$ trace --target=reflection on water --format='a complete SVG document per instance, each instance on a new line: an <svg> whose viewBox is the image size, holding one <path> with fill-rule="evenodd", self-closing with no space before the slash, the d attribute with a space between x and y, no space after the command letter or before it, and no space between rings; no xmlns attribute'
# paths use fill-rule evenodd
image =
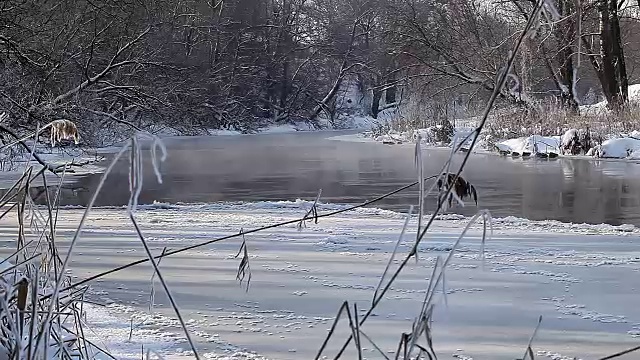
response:
<svg viewBox="0 0 640 360"><path fill-rule="evenodd" d="M44 205L48 203L53 204L57 196L61 199L61 203L65 205L85 205L88 203L91 190L82 186L81 184L76 182L77 183L65 183L60 187L50 185L45 193L45 187L42 185L37 185L29 187L29 194L36 204ZM4 198L7 199L11 197L22 199L21 195L16 197L16 189L6 189L0 189L0 198Z"/></svg>
<svg viewBox="0 0 640 360"><path fill-rule="evenodd" d="M200 202L313 199L321 188L323 202L360 202L392 190L417 179L412 146L392 146L373 143L357 143L327 139L340 133L333 132L318 133L270 134L252 136L169 139L166 143L170 154L161 169L164 179L164 184L156 184L147 156L145 163L145 185L140 197L140 203L163 202ZM474 155L462 175L478 188L480 207L489 209L495 216L501 217L510 215L535 219L556 219L561 221L617 224L626 223L640 224L640 165L621 162L556 159L550 160L502 158L490 155ZM128 201L128 168L126 159L116 165L97 201L97 205L125 205ZM78 178L76 190L66 188L62 193L62 204L86 205L101 175L89 175ZM376 206L405 212L409 205L417 203L417 188L382 201ZM425 153L425 174L429 176L436 173L448 158L447 150L432 150ZM476 213L475 206L450 210L467 215ZM454 163L458 166L463 156L455 156ZM434 201L431 197L428 202L429 209L434 209Z"/></svg>

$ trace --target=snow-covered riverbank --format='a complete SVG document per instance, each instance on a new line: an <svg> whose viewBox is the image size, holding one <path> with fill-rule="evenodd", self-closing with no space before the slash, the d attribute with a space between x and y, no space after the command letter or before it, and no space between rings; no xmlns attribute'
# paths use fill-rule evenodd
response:
<svg viewBox="0 0 640 360"><path fill-rule="evenodd" d="M439 300L433 325L434 347L442 359L461 354L476 359L513 359L521 356L539 315L544 318L534 349L541 357L556 353L581 358L597 358L631 346L640 334L640 312L633 302L640 289L637 275L640 270L639 230L632 226L566 224L552 221L540 222L509 218L494 221L494 237L487 242L484 265L478 253L481 229L475 226L448 269L446 281L447 304ZM318 224L309 223L299 231L295 224L246 236L252 278L248 293L235 279L240 259L235 257L242 239L236 238L163 259L160 266L206 359L295 359L314 357L339 307L345 299L365 310L401 231L404 214L373 208L353 211L335 217L320 219ZM155 315L148 315L151 267L142 265L113 274L95 283L89 298L110 305L104 310L89 309L100 331L95 339L109 342L119 350L119 358L140 358L140 346L157 349L171 358L188 356L186 344L167 305L167 299L156 283ZM138 215L142 230L156 254L166 247L174 249L245 230L301 217L310 202L261 202L190 205L155 204L142 207ZM468 220L456 215L441 216L420 247L420 262L411 261L362 330L378 344L389 357L394 353L401 333L410 331L413 318L417 315L436 256L445 256ZM144 257L140 242L134 235L123 208L102 208L92 211L71 263L72 277L77 280ZM58 221L58 241L64 249L83 209L61 209ZM334 350L349 332L345 323L341 323L330 349ZM399 255L404 257L415 238L411 231L400 244ZM2 241L9 245L16 226L2 219L5 230ZM381 358L369 343L362 343L367 358ZM344 207L325 203L319 207L320 213ZM124 332L133 325L132 337Z"/></svg>
<svg viewBox="0 0 640 360"><path fill-rule="evenodd" d="M414 143L420 138L422 144L427 147L457 147L463 142L461 148L466 151L499 154L520 157L552 157L565 156L572 157L579 156L600 159L640 160L640 133L639 129L628 130L629 126L634 126L635 122L620 124L614 124L617 118L607 107L606 101L591 105L580 106L580 115L571 119L566 118L556 124L558 128L549 129L549 124L530 124L530 128L509 127L505 122L505 118L509 118L509 114L491 113L483 130L479 135L474 149L469 149L474 131L480 121L479 117L456 119L450 122L419 129L400 131L390 130L384 133L365 131L363 135L381 143L392 145ZM629 98L631 109L635 109L640 101L640 84L629 86ZM571 121L582 123L575 129L567 122ZM615 132L611 129L620 127L627 130ZM519 118L520 114L514 113L512 117ZM627 116L634 116L632 110ZM514 134L526 134L523 136L514 136ZM544 133L539 131L546 126Z"/></svg>

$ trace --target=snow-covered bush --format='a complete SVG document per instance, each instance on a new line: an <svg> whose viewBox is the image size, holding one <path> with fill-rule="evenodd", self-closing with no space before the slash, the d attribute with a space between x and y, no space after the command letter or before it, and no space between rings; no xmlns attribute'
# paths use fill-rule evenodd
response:
<svg viewBox="0 0 640 360"><path fill-rule="evenodd" d="M597 145L592 138L591 133L589 129L568 129L563 135L561 141L560 150L563 155L576 155L586 153L588 152L588 150Z"/></svg>
<svg viewBox="0 0 640 360"><path fill-rule="evenodd" d="M495 144L496 148L503 153L525 156L539 154L549 155L552 154L556 155L560 153L561 136L556 136L546 137L538 135L532 135L532 136L516 138L503 141Z"/></svg>
<svg viewBox="0 0 640 360"><path fill-rule="evenodd" d="M456 132L453 126L450 121L445 119L440 124L427 127L423 129L417 129L413 131L413 137L412 139L414 142L418 135L420 136L423 142L430 144L442 146L448 146L452 141Z"/></svg>
<svg viewBox="0 0 640 360"><path fill-rule="evenodd" d="M598 145L590 149L587 155L599 158L615 158L640 159L640 132L634 130L632 133L623 135L623 137L606 140L600 145Z"/></svg>

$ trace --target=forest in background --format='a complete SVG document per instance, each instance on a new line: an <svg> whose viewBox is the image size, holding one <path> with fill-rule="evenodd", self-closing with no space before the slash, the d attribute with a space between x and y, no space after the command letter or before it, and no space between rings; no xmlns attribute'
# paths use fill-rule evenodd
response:
<svg viewBox="0 0 640 360"><path fill-rule="evenodd" d="M38 125L62 118L76 122L84 139L89 142L101 134L155 126L169 126L187 134L212 128L248 131L267 124L306 121L315 126L339 126L341 118L357 115L377 118L381 111L403 107L421 121L472 115L493 90L499 74L532 9L540 4L544 7L534 32L527 37L507 85L501 91L500 104L530 110L549 100L572 114L580 111L578 105L605 99L613 111L621 111L628 99L628 84L639 80L640 38L640 1L611 0L269 0L167 1L162 0L66 1L9 0L0 2L0 111L8 113L6 125L16 131L33 131ZM355 88L360 97L345 97L346 89Z"/></svg>

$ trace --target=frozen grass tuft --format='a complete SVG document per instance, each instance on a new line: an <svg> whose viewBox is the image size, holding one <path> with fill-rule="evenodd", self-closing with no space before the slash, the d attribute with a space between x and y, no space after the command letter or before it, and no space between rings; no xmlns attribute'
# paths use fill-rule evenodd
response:
<svg viewBox="0 0 640 360"><path fill-rule="evenodd" d="M0 261L0 287L0 357L14 359L91 358L102 350L84 338L84 329L78 313L82 302L83 290L59 292L54 296L50 296L58 289L69 284L70 280L64 273L63 260L59 257L56 244L55 221L57 214L57 197L52 201L47 195L47 211L42 214L29 195L29 184L37 177L44 176L44 171L34 172L30 166L2 200L2 207L6 209L0 217L15 215L18 226L14 252Z"/></svg>
<svg viewBox="0 0 640 360"><path fill-rule="evenodd" d="M236 278L241 284L245 279L247 280L246 285L246 291L248 292L252 275L251 272L247 247L245 236L241 228L240 232L242 235L242 243L240 248L238 252L235 257L237 258L242 253L242 257L238 267Z"/></svg>
<svg viewBox="0 0 640 360"><path fill-rule="evenodd" d="M46 359L61 358L92 359L99 353L114 358L85 337L83 305L86 287L70 287L72 279L66 274L75 245L78 241L85 222L106 179L117 161L130 149L131 169L130 173L131 195L128 210L132 223L155 269L154 275L159 279L182 325L195 357L199 358L178 308L137 224L134 213L137 205L137 198L143 185L140 137L149 134L136 134L115 156L103 175L71 239L65 255L61 258L56 241L56 229L59 195L67 165L54 167L36 156L37 140L31 148L25 143L25 139L31 137L37 138L42 129L56 125L52 122L43 128L38 127L35 133L22 138L4 128L0 129L16 139L15 143L8 145L21 145L42 165L38 171L28 160L22 175L0 199L0 205L4 210L0 218L16 214L17 232L14 253L0 261L0 358L15 359ZM29 190L32 182L41 176L45 186L46 212L36 206ZM157 137L152 136L152 162L157 181L162 182L157 161L166 159L166 149ZM53 201L49 193L46 172L61 173ZM74 137L73 125L70 134L54 134L53 137ZM152 289L150 303L152 308L154 290ZM158 147L161 152L160 158L156 156Z"/></svg>

